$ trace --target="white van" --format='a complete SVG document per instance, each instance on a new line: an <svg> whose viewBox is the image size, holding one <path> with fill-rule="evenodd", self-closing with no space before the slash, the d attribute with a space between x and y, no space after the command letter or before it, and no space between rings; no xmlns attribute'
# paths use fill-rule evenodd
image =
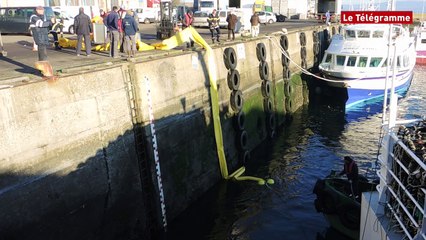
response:
<svg viewBox="0 0 426 240"><path fill-rule="evenodd" d="M139 22L142 23L149 24L155 22L159 20L160 13L160 9L158 8L135 8L134 10L138 16Z"/></svg>

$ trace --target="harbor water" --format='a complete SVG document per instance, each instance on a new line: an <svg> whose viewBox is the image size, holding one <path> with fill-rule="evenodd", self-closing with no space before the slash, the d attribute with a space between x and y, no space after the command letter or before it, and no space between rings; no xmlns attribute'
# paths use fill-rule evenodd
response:
<svg viewBox="0 0 426 240"><path fill-rule="evenodd" d="M249 240L274 239L330 239L337 240L346 238L330 228L322 214L316 212L314 205L315 196L312 192L316 180L327 176L331 170L341 170L343 166L342 156L351 155L357 162L361 173L370 173L377 155L381 121L381 106L360 109L345 113L340 107L325 103L311 101L310 105L298 111L274 139L266 142L252 152L252 157L247 166L247 175L273 178L276 184L260 186L253 182L244 182L222 181L204 195L193 203L191 207L169 225L167 232L161 238L166 240L179 239L245 239ZM399 101L399 116L405 118L418 118L426 115L426 67L416 66L412 84L406 96Z"/></svg>

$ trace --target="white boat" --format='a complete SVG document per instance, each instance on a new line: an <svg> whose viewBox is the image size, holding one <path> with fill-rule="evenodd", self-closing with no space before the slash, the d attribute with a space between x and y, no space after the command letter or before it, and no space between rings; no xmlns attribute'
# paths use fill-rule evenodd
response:
<svg viewBox="0 0 426 240"><path fill-rule="evenodd" d="M380 154L377 159L378 167L377 172L380 182L377 187L377 191L363 193L361 199L361 207L360 230L359 239L366 240L372 239L377 240L426 239L426 147L426 118L409 120L398 120L397 107L396 84L393 82L398 78L393 74L391 85L389 111L386 108L386 102L384 103L383 122L383 131L384 135L381 139L381 145Z"/></svg>
<svg viewBox="0 0 426 240"><path fill-rule="evenodd" d="M426 22L424 21L422 21L417 29L416 44L416 63L421 65L426 64Z"/></svg>
<svg viewBox="0 0 426 240"><path fill-rule="evenodd" d="M343 27L341 33L334 35L328 48L325 52L323 59L319 66L320 71L324 77L322 80L329 86L347 89L347 94L346 109L364 104L368 101L376 99L383 99L386 82L387 65L392 63L395 53L394 51L388 51L389 34L389 25L381 24L358 24ZM411 37L409 31L400 25L392 25L391 38L398 36L395 41L397 62L396 63L396 79L395 83L396 91L400 93L406 92L410 85L413 74L413 70L416 60L416 56L414 44L414 37ZM386 61L389 57L390 61Z"/></svg>

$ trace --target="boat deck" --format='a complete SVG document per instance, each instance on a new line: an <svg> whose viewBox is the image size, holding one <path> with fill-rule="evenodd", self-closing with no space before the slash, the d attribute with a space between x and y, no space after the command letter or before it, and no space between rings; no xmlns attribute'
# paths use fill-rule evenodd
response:
<svg viewBox="0 0 426 240"><path fill-rule="evenodd" d="M404 239L404 235L396 233L393 231L387 231L391 228L395 228L399 226L397 222L394 223L389 221L389 218L384 217L384 213L377 213L379 202L379 193L376 191L373 192L366 192L362 193L361 217L360 234L359 240L368 240L372 239L376 240L399 239ZM364 204L368 202L370 204Z"/></svg>

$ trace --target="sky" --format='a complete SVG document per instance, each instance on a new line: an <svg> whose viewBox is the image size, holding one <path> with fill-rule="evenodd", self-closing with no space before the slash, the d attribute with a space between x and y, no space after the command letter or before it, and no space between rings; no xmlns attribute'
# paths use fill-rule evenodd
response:
<svg viewBox="0 0 426 240"><path fill-rule="evenodd" d="M422 13L422 9L426 14L426 0L396 0L396 10L403 11L412 11L415 13ZM366 5L371 1L369 0L342 0L342 4L343 10L349 10L349 7L352 2L353 10L358 10L360 5L364 2L365 6ZM386 10L387 6L387 0L375 0L374 3L379 6L379 10Z"/></svg>

